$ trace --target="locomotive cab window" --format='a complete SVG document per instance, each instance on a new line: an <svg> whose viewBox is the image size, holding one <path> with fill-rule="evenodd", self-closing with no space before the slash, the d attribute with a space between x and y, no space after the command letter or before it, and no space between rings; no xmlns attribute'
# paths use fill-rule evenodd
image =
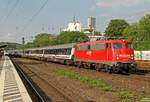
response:
<svg viewBox="0 0 150 102"><path fill-rule="evenodd" d="M131 43L126 43L125 46L126 44L126 48L132 49L133 48Z"/></svg>
<svg viewBox="0 0 150 102"><path fill-rule="evenodd" d="M123 47L122 43L113 43L113 47L114 49L118 49L123 48Z"/></svg>

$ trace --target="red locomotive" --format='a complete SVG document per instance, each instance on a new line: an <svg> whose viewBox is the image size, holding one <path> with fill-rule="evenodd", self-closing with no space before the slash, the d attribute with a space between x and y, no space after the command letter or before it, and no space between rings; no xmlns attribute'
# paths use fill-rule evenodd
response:
<svg viewBox="0 0 150 102"><path fill-rule="evenodd" d="M109 72L114 72L116 73L124 71L129 72L130 70L135 68L134 59L134 52L133 50L131 41L125 40L108 40L104 41L98 41L92 42L82 43L75 45L74 61L76 65L77 65L80 67L90 68L90 67L94 66L96 70L103 70Z"/></svg>
<svg viewBox="0 0 150 102"><path fill-rule="evenodd" d="M73 43L74 44L69 44L53 46L50 46L42 48L25 49L25 52L24 57L28 57L43 60L60 62L66 64L70 64L75 65L79 67L88 68L94 68L99 71L103 71L112 72L116 73L126 71L124 72L128 72L131 70L136 68L135 64L134 63L134 52L133 50L131 41L125 40L102 40L104 41L99 41L89 42L77 44ZM15 51L11 51L11 54L16 55L16 51ZM23 55L23 54L18 53L18 56ZM17 52L21 52L19 51L17 51Z"/></svg>

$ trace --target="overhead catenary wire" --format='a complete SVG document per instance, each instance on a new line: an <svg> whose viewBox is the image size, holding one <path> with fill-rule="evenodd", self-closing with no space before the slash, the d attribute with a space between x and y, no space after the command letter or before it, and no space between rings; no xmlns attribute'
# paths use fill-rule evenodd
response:
<svg viewBox="0 0 150 102"><path fill-rule="evenodd" d="M23 31L26 29L27 29L27 28L32 22L36 17L42 10L46 5L47 4L49 0L46 0L38 10L39 11L35 12L35 15L34 13L32 17L31 15L31 17L28 22L30 22L24 26Z"/></svg>
<svg viewBox="0 0 150 102"><path fill-rule="evenodd" d="M20 0L16 0L16 1L10 10L5 18L4 17L3 23L5 23L9 17L13 12L17 6Z"/></svg>
<svg viewBox="0 0 150 102"><path fill-rule="evenodd" d="M12 0L9 0L7 3L5 9L6 7L5 11L8 11L8 7ZM2 20L5 16L6 15L2 15L0 18L0 23ZM4 4L3 3L3 5L4 5Z"/></svg>

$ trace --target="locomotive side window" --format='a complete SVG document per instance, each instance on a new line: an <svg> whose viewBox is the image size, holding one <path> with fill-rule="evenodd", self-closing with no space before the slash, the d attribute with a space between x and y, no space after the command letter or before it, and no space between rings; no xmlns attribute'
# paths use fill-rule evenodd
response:
<svg viewBox="0 0 150 102"><path fill-rule="evenodd" d="M96 44L92 44L91 46L91 50L104 50L105 48L105 43L98 43Z"/></svg>
<svg viewBox="0 0 150 102"><path fill-rule="evenodd" d="M133 48L131 43L126 43L125 46L126 44L126 48L132 49Z"/></svg>
<svg viewBox="0 0 150 102"><path fill-rule="evenodd" d="M122 43L113 43L113 48L116 49L123 48L123 47Z"/></svg>
<svg viewBox="0 0 150 102"><path fill-rule="evenodd" d="M88 45L82 45L78 46L77 50L79 51L88 50Z"/></svg>

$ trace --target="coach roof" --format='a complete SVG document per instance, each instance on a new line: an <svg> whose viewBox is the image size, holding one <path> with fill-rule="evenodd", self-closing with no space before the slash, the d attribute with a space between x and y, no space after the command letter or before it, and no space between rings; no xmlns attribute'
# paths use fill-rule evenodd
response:
<svg viewBox="0 0 150 102"><path fill-rule="evenodd" d="M73 48L76 43L72 43L68 44L63 44L61 45L49 46L42 49L46 49L44 50L48 49L54 49L67 48Z"/></svg>

